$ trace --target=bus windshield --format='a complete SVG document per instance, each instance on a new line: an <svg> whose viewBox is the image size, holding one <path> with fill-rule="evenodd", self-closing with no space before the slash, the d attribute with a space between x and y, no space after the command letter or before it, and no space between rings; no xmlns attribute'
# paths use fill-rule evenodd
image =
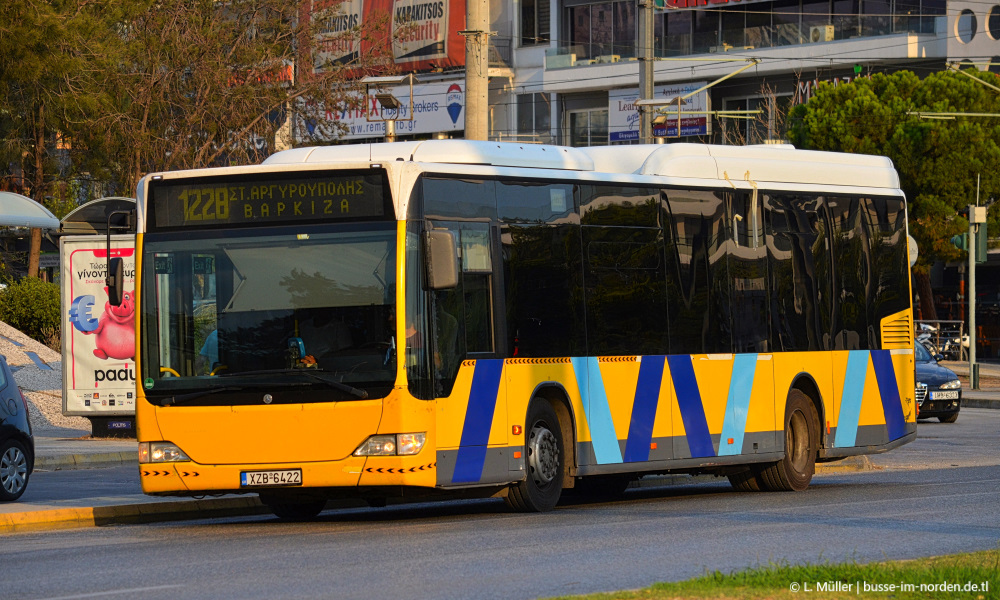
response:
<svg viewBox="0 0 1000 600"><path fill-rule="evenodd" d="M258 403L260 387L280 391L285 384L296 393L283 395L285 402L325 401L377 396L388 391L395 377L395 347L393 320L395 304L395 231L393 222L332 224L147 234L143 246L142 324L142 384L151 402L187 393L197 405L240 403L241 392L251 389Z"/></svg>

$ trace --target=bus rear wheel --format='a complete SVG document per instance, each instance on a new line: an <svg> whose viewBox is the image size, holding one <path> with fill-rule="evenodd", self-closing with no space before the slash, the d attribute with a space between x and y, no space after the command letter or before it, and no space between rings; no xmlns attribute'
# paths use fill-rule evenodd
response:
<svg viewBox="0 0 1000 600"><path fill-rule="evenodd" d="M808 487L815 471L815 462L818 448L819 428L817 412L811 400L801 390L791 390L786 405L784 425L785 443L785 455L782 460L765 467L757 473L756 480L761 487L770 491L803 491Z"/></svg>
<svg viewBox="0 0 1000 600"><path fill-rule="evenodd" d="M550 510L555 507L561 495L565 456L560 424L557 416L549 401L536 397L529 406L526 422L525 457L526 479L508 488L506 499L507 506L521 512L541 512Z"/></svg>

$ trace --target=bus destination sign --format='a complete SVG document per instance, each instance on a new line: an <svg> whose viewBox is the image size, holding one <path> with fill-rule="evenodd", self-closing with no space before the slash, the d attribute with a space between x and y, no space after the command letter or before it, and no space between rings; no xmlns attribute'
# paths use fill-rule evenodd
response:
<svg viewBox="0 0 1000 600"><path fill-rule="evenodd" d="M273 224L300 221L337 220L384 217L386 209L382 173L365 173L286 178L255 181L237 180L166 181L153 183L151 187L153 222L156 228L239 225L244 224Z"/></svg>

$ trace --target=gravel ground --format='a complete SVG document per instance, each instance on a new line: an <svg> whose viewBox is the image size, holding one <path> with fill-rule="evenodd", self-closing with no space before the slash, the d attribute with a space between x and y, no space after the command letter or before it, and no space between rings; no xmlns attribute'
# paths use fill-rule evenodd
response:
<svg viewBox="0 0 1000 600"><path fill-rule="evenodd" d="M48 435L79 435L81 431L88 432L92 429L89 420L82 417L67 417L62 414L62 355L5 323L0 322L0 354L5 356L8 364L14 371L14 377L27 398L33 431L37 434ZM26 352L33 352L48 369L39 367Z"/></svg>

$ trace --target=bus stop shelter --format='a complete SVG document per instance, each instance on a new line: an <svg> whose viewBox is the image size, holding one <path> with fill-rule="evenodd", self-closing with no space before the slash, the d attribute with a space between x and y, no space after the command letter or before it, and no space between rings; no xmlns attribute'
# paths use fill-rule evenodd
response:
<svg viewBox="0 0 1000 600"><path fill-rule="evenodd" d="M0 226L26 227L50 230L58 230L61 222L48 210L40 204L29 198L19 194L8 192L0 192Z"/></svg>

